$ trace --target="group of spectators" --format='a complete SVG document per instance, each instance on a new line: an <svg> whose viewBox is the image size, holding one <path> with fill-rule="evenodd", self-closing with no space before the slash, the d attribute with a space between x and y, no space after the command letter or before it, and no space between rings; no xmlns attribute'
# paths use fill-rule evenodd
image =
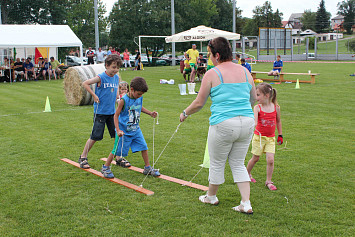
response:
<svg viewBox="0 0 355 237"><path fill-rule="evenodd" d="M9 60L6 56L4 59L4 65L0 66L0 70L3 72L1 78L0 76L0 81L7 82L14 81L12 82L21 81L28 81L32 78L36 81L41 75L45 81L47 76L50 81L52 76L53 76L56 81L58 73L58 77L62 72L61 68L60 70L61 65L58 61L53 58L55 57L50 57L50 61L48 61L48 58L39 58L38 62L38 66L35 66L32 62L30 57L26 58L19 59L21 58L16 58L16 62L12 59Z"/></svg>
<svg viewBox="0 0 355 237"><path fill-rule="evenodd" d="M104 63L105 59L108 55L115 54L116 54L123 57L124 64L125 68L129 67L130 69L135 70L140 70L141 64L141 57L140 52L136 49L135 64L133 68L130 61L130 53L127 48L124 51L122 56L121 55L120 50L119 48L115 49L115 48L110 46L107 52L103 51L101 47L100 48L99 47L97 52L96 52L90 47L89 46L87 53L86 51L86 56L88 59L88 65L90 64L94 64L94 57L96 57L96 63L101 64L99 63Z"/></svg>

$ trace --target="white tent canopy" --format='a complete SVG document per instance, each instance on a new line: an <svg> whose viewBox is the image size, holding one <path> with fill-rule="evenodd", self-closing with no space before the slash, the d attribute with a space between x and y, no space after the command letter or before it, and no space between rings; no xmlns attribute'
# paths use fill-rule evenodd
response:
<svg viewBox="0 0 355 237"><path fill-rule="evenodd" d="M0 25L0 48L25 47L69 47L73 46L82 47L82 43L80 40L70 28L69 26L65 25Z"/></svg>
<svg viewBox="0 0 355 237"><path fill-rule="evenodd" d="M239 40L240 38L240 34L230 32L216 29L208 27L202 25L190 29L190 30L185 31L165 38L166 43L177 42L201 41L207 41L217 37L224 37L228 40Z"/></svg>

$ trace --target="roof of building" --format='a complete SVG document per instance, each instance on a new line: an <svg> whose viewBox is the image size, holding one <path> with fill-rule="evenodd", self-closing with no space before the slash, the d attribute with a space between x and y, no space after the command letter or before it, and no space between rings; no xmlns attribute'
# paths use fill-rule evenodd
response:
<svg viewBox="0 0 355 237"><path fill-rule="evenodd" d="M298 21L300 17L301 18L303 15L303 13L292 13L289 18L289 21L295 21L297 19Z"/></svg>
<svg viewBox="0 0 355 237"><path fill-rule="evenodd" d="M337 15L337 16L331 19L332 20L343 20L344 18L345 17L341 15Z"/></svg>

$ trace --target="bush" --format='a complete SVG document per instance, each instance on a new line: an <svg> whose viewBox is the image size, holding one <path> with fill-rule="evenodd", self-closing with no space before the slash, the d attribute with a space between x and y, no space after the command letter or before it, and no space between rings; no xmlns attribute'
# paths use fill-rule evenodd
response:
<svg viewBox="0 0 355 237"><path fill-rule="evenodd" d="M350 51L355 52L355 39L353 39L349 41L349 47ZM347 47L348 43L348 42L346 42L345 44Z"/></svg>

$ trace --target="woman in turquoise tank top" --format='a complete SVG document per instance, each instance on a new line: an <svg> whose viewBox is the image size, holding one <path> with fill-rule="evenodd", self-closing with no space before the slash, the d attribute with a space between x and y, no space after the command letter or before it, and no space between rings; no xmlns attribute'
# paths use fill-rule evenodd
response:
<svg viewBox="0 0 355 237"><path fill-rule="evenodd" d="M211 110L211 116L209 120L210 126L208 136L208 147L210 159L209 180L209 189L207 194L199 197L200 202L216 205L220 202L216 196L220 184L224 183L224 171L227 158L232 171L234 182L237 183L241 196L241 200L240 205L233 207L233 210L248 214L252 214L253 212L250 201L250 179L244 164L246 154L248 150L254 129L255 123L252 108L255 102L256 95L254 82L250 73L241 66L232 62L232 51L229 43L224 37L219 37L210 41L208 45L208 49L211 55L211 59L216 67L208 71L203 78L200 90L196 99L180 114L180 121L182 122L190 115L199 111L205 104L210 95L212 101Z"/></svg>

